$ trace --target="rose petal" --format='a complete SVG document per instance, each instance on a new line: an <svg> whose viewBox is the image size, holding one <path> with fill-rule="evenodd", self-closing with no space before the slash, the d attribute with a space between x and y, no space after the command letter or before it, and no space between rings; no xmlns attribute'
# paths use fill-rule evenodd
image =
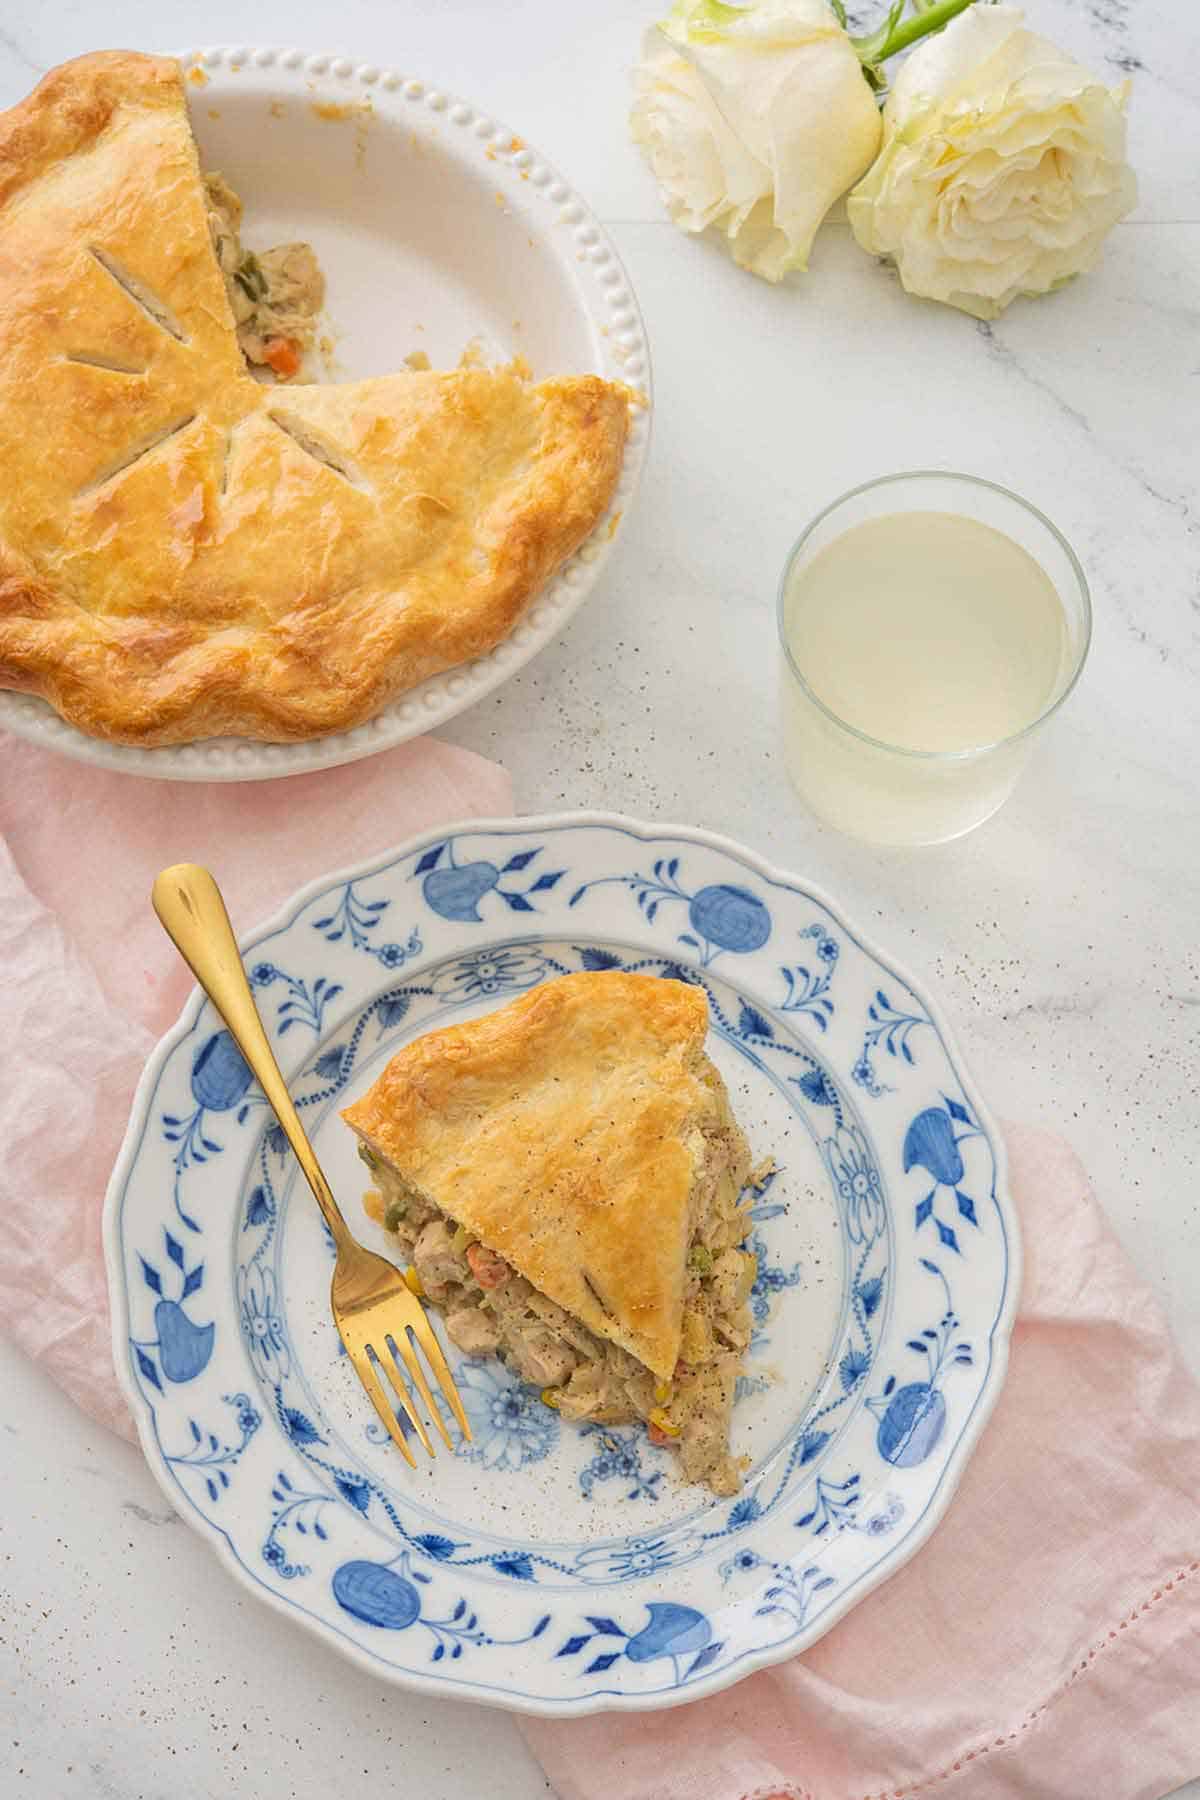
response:
<svg viewBox="0 0 1200 1800"><path fill-rule="evenodd" d="M846 203L852 229L866 249L895 259L905 289L958 306L978 317L992 317L1019 294L1045 293L1096 264L1106 232L1135 204L1136 185L1125 159L1124 86L1111 91L1046 40L1024 30L1018 10L998 5L961 14L941 35L918 46L898 79L885 111L885 139L881 155Z"/></svg>
<svg viewBox="0 0 1200 1800"><path fill-rule="evenodd" d="M719 228L737 262L772 281L805 264L812 240L830 205L868 168L883 135L878 109L847 36L823 0L761 0L759 5L721 19L686 3L646 37L632 118L634 135L646 151L672 217L687 230Z"/></svg>

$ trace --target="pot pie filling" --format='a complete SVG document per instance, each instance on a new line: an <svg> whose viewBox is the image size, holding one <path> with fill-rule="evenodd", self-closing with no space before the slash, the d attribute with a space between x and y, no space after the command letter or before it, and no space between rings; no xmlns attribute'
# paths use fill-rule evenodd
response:
<svg viewBox="0 0 1200 1800"><path fill-rule="evenodd" d="M317 316L325 300L325 280L311 245L295 241L258 253L243 248L240 237L243 208L238 196L219 172L203 177L209 227L244 356L253 367L269 367L278 379L287 380L300 372L304 355L313 345Z"/></svg>

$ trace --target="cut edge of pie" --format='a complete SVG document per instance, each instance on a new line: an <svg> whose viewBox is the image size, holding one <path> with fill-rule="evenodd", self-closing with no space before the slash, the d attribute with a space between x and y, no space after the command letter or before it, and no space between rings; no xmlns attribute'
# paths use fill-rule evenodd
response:
<svg viewBox="0 0 1200 1800"><path fill-rule="evenodd" d="M748 1299L756 1274L756 1258L740 1247L752 1227L741 1194L750 1176L750 1153L718 1071L704 1051L709 1014L703 989L691 984L619 970L556 977L481 1018L418 1037L393 1058L368 1092L341 1115L357 1135L374 1183L364 1203L410 1262L422 1295L443 1313L450 1339L468 1355L500 1355L565 1418L611 1425L644 1421L654 1441L676 1451L682 1476L726 1495L740 1487L744 1463L728 1451L732 1407L753 1324Z"/></svg>
<svg viewBox="0 0 1200 1800"><path fill-rule="evenodd" d="M353 728L426 678L486 654L507 638L535 595L604 517L621 471L632 392L592 374L530 383L514 368L400 373L339 385L262 386L246 370L209 228L205 191L178 63L131 52L100 52L54 69L26 99L0 117L0 456L8 475L0 496L0 686L39 695L85 733L146 748L229 734L285 743Z"/></svg>

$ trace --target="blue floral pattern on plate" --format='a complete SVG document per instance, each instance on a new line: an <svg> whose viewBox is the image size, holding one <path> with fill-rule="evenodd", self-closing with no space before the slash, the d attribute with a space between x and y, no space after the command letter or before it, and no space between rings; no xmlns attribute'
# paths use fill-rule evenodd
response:
<svg viewBox="0 0 1200 1800"><path fill-rule="evenodd" d="M934 1007L811 887L702 832L656 832L616 818L581 816L456 828L303 894L245 953L287 1079L348 1212L368 1242L374 1229L356 1210L364 1181L338 1112L409 1038L576 969L620 968L704 986L716 1055L757 1152L775 1159L743 1197L757 1259L752 1356L735 1407L735 1447L748 1458L744 1490L727 1501L674 1481L671 1459L632 1427L571 1426L496 1361L456 1360L474 1439L409 1476L357 1388L327 1316L329 1244L283 1140L231 1039L197 996L149 1064L105 1208L117 1356L152 1466L177 1505L218 1547L241 1580L292 1606L297 1620L403 1685L555 1714L691 1700L811 1642L932 1530L1003 1378L1018 1256L999 1143Z"/></svg>
<svg viewBox="0 0 1200 1800"><path fill-rule="evenodd" d="M536 1391L517 1380L502 1364L492 1360L477 1362L463 1359L456 1377L465 1412L472 1428L472 1442L460 1444L459 1454L492 1470L520 1470L547 1457L554 1448L561 1428L556 1414L542 1403Z"/></svg>

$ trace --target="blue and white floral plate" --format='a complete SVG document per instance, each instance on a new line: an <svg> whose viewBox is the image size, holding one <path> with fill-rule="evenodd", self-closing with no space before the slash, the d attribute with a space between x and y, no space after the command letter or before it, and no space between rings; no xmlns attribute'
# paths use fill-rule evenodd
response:
<svg viewBox="0 0 1200 1800"><path fill-rule="evenodd" d="M413 1035L484 1011L568 970L619 967L701 983L709 996L714 1054L757 1155L776 1159L772 1179L748 1198L759 1265L753 1351L735 1415L735 1448L753 1459L743 1493L729 1501L681 1484L638 1429L569 1426L497 1363L453 1358L474 1440L410 1472L386 1439L344 1356L327 1311L332 1246L279 1130L229 1037L198 994L148 1064L108 1195L105 1223L117 1359L151 1464L170 1497L248 1587L371 1671L407 1686L545 1714L659 1707L697 1698L810 1644L923 1543L943 1512L1002 1381L1018 1279L1018 1244L1000 1143L935 1007L810 885L709 834L595 814L457 826L309 888L244 947L259 1004L321 1160L365 1242L387 1247L358 1205L365 1178L339 1113Z"/></svg>

